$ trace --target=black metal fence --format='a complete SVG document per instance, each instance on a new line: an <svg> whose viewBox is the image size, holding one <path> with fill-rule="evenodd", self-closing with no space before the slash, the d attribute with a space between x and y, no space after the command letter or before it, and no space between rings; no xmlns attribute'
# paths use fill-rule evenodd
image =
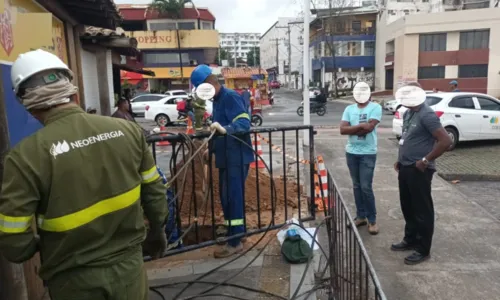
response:
<svg viewBox="0 0 500 300"><path fill-rule="evenodd" d="M326 198L327 212L330 217L328 225L329 235L329 264L331 292L336 300L385 300L387 299L382 289L375 271L364 246L360 235L354 223L353 219L345 202L337 187L336 183L329 171L328 173L328 194Z"/></svg>
<svg viewBox="0 0 500 300"><path fill-rule="evenodd" d="M164 172L168 187L167 200L169 204L170 216L166 226L170 247L167 255L183 252L224 242L232 238L244 237L281 227L294 216L301 221L313 220L315 216L314 198L305 194L314 195L314 185L305 183L314 181L314 132L312 126L295 126L293 127L261 128L252 129L250 134L233 136L213 136L209 141L210 133L204 133L193 135L163 133L148 137L158 166ZM221 204L220 196L225 190L226 195L234 194L233 186L239 184L232 173L220 167L222 163L229 165L238 165L238 172L245 173L245 151L250 151L256 162L248 172L242 195L242 205L245 209L243 216L243 232L234 232L230 230L234 217L230 215L233 210L231 205L237 205L232 198L225 206ZM301 136L304 132L310 136L310 144L306 160L301 157ZM202 158L206 148L212 153L214 148L218 149L214 155L208 155L207 161ZM220 149L232 149L221 156ZM266 140L259 145L256 141ZM226 162L219 161L222 156ZM222 181L230 184L221 185Z"/></svg>

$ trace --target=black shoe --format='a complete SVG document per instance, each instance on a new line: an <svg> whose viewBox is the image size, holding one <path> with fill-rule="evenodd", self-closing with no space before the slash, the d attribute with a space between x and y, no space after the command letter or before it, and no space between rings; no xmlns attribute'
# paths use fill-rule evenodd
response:
<svg viewBox="0 0 500 300"><path fill-rule="evenodd" d="M402 242L396 244L392 244L391 246L391 250L394 251L404 251L415 250L415 245L407 243L404 239Z"/></svg>
<svg viewBox="0 0 500 300"><path fill-rule="evenodd" d="M430 257L430 255L424 255L418 252L414 252L414 253L404 259L404 263L408 265L416 265L425 261L429 259Z"/></svg>

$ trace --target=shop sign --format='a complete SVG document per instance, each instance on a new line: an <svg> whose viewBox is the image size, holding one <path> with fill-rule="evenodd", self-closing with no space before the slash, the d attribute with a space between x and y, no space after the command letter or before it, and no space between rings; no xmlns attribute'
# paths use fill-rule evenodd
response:
<svg viewBox="0 0 500 300"><path fill-rule="evenodd" d="M137 39L139 43L151 44L166 43L171 43L174 39L173 40L172 36L166 35L161 35L159 36L138 36Z"/></svg>

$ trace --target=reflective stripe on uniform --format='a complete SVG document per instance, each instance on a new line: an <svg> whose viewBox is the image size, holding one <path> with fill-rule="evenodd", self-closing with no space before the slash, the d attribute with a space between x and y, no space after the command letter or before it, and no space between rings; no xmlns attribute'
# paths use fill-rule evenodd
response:
<svg viewBox="0 0 500 300"><path fill-rule="evenodd" d="M149 183L156 181L160 176L158 173L157 168L158 167L154 166L152 168L144 172L141 172L142 179L142 183L146 184Z"/></svg>
<svg viewBox="0 0 500 300"><path fill-rule="evenodd" d="M229 226L229 225L233 226L237 226L244 225L244 219L236 219L232 220L229 221L227 219L225 222L225 225Z"/></svg>
<svg viewBox="0 0 500 300"><path fill-rule="evenodd" d="M44 231L59 232L68 231L87 224L102 216L124 209L132 205L138 201L140 197L140 184L138 186L124 193L114 197L102 200L99 202L87 208L81 210L77 212L56 218L50 219L45 219L43 215L38 217L38 227Z"/></svg>
<svg viewBox="0 0 500 300"><path fill-rule="evenodd" d="M239 119L241 118L245 118L250 120L249 114L247 113L242 113L240 114L233 119L232 122L234 122Z"/></svg>
<svg viewBox="0 0 500 300"><path fill-rule="evenodd" d="M0 214L0 232L9 233L20 233L24 232L30 227L33 216L25 217L13 217Z"/></svg>

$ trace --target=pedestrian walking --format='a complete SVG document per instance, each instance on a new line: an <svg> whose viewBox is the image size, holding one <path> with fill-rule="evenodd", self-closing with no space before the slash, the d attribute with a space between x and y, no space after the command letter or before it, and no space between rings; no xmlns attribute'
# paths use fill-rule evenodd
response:
<svg viewBox="0 0 500 300"><path fill-rule="evenodd" d="M453 92L461 92L458 88L458 82L456 80L452 80L449 84L450 88L450 91Z"/></svg>
<svg viewBox="0 0 500 300"><path fill-rule="evenodd" d="M353 190L356 207L356 216L354 223L356 227L368 225L368 230L370 234L375 235L379 233L379 228L376 222L376 207L375 198L372 186L377 154L377 126L381 120L382 116L382 107L378 104L370 101L370 87L364 81L356 84L353 91L356 103L348 106L343 113L342 120L340 126L340 134L349 136L346 148L346 158L353 185Z"/></svg>
<svg viewBox="0 0 500 300"><path fill-rule="evenodd" d="M244 140L248 145L243 145L240 141L229 136L221 137L216 137L212 144L212 148L215 153L215 163L219 171L219 184L220 198L229 235L244 234L244 201L245 183L249 169L249 164L254 161L254 155L252 150L249 132L250 128L250 118L242 96L232 90L220 85L217 77L213 75L211 69L206 65L200 65L193 72L191 76L191 82L198 89L204 82L213 86L215 90L215 95L213 99L213 123L210 127L225 135L239 134L238 138ZM243 250L240 236L229 240L224 247L214 252L214 257L221 258L230 256ZM208 149L204 156L208 157Z"/></svg>
<svg viewBox="0 0 500 300"><path fill-rule="evenodd" d="M148 300L148 286L146 272L143 266L142 243L145 238L144 212L149 221L150 231L145 243L157 259L166 249L167 244L164 227L168 211L165 196L165 188L157 171L153 157L139 126L134 123L114 118L87 113L77 105L77 88L71 82L74 73L56 56L43 50L35 50L20 55L12 66L11 76L14 93L29 112L45 126L15 146L6 156L0 203L0 253L11 262L23 263L40 251L41 265L39 276L47 283L51 300L85 299Z"/></svg>
<svg viewBox="0 0 500 300"><path fill-rule="evenodd" d="M430 254L434 227L434 211L431 187L433 175L436 171L435 160L439 157L451 146L452 142L447 134L434 110L425 103L426 95L418 83L411 83L397 91L396 98L401 100L401 104L408 108L403 117L403 129L402 136L399 142L399 150L398 161L393 165L398 174L399 189L401 209L405 220L404 237L402 241L391 246L392 251L401 251L414 250L415 252L405 258L404 262L411 265L418 264L430 258Z"/></svg>

